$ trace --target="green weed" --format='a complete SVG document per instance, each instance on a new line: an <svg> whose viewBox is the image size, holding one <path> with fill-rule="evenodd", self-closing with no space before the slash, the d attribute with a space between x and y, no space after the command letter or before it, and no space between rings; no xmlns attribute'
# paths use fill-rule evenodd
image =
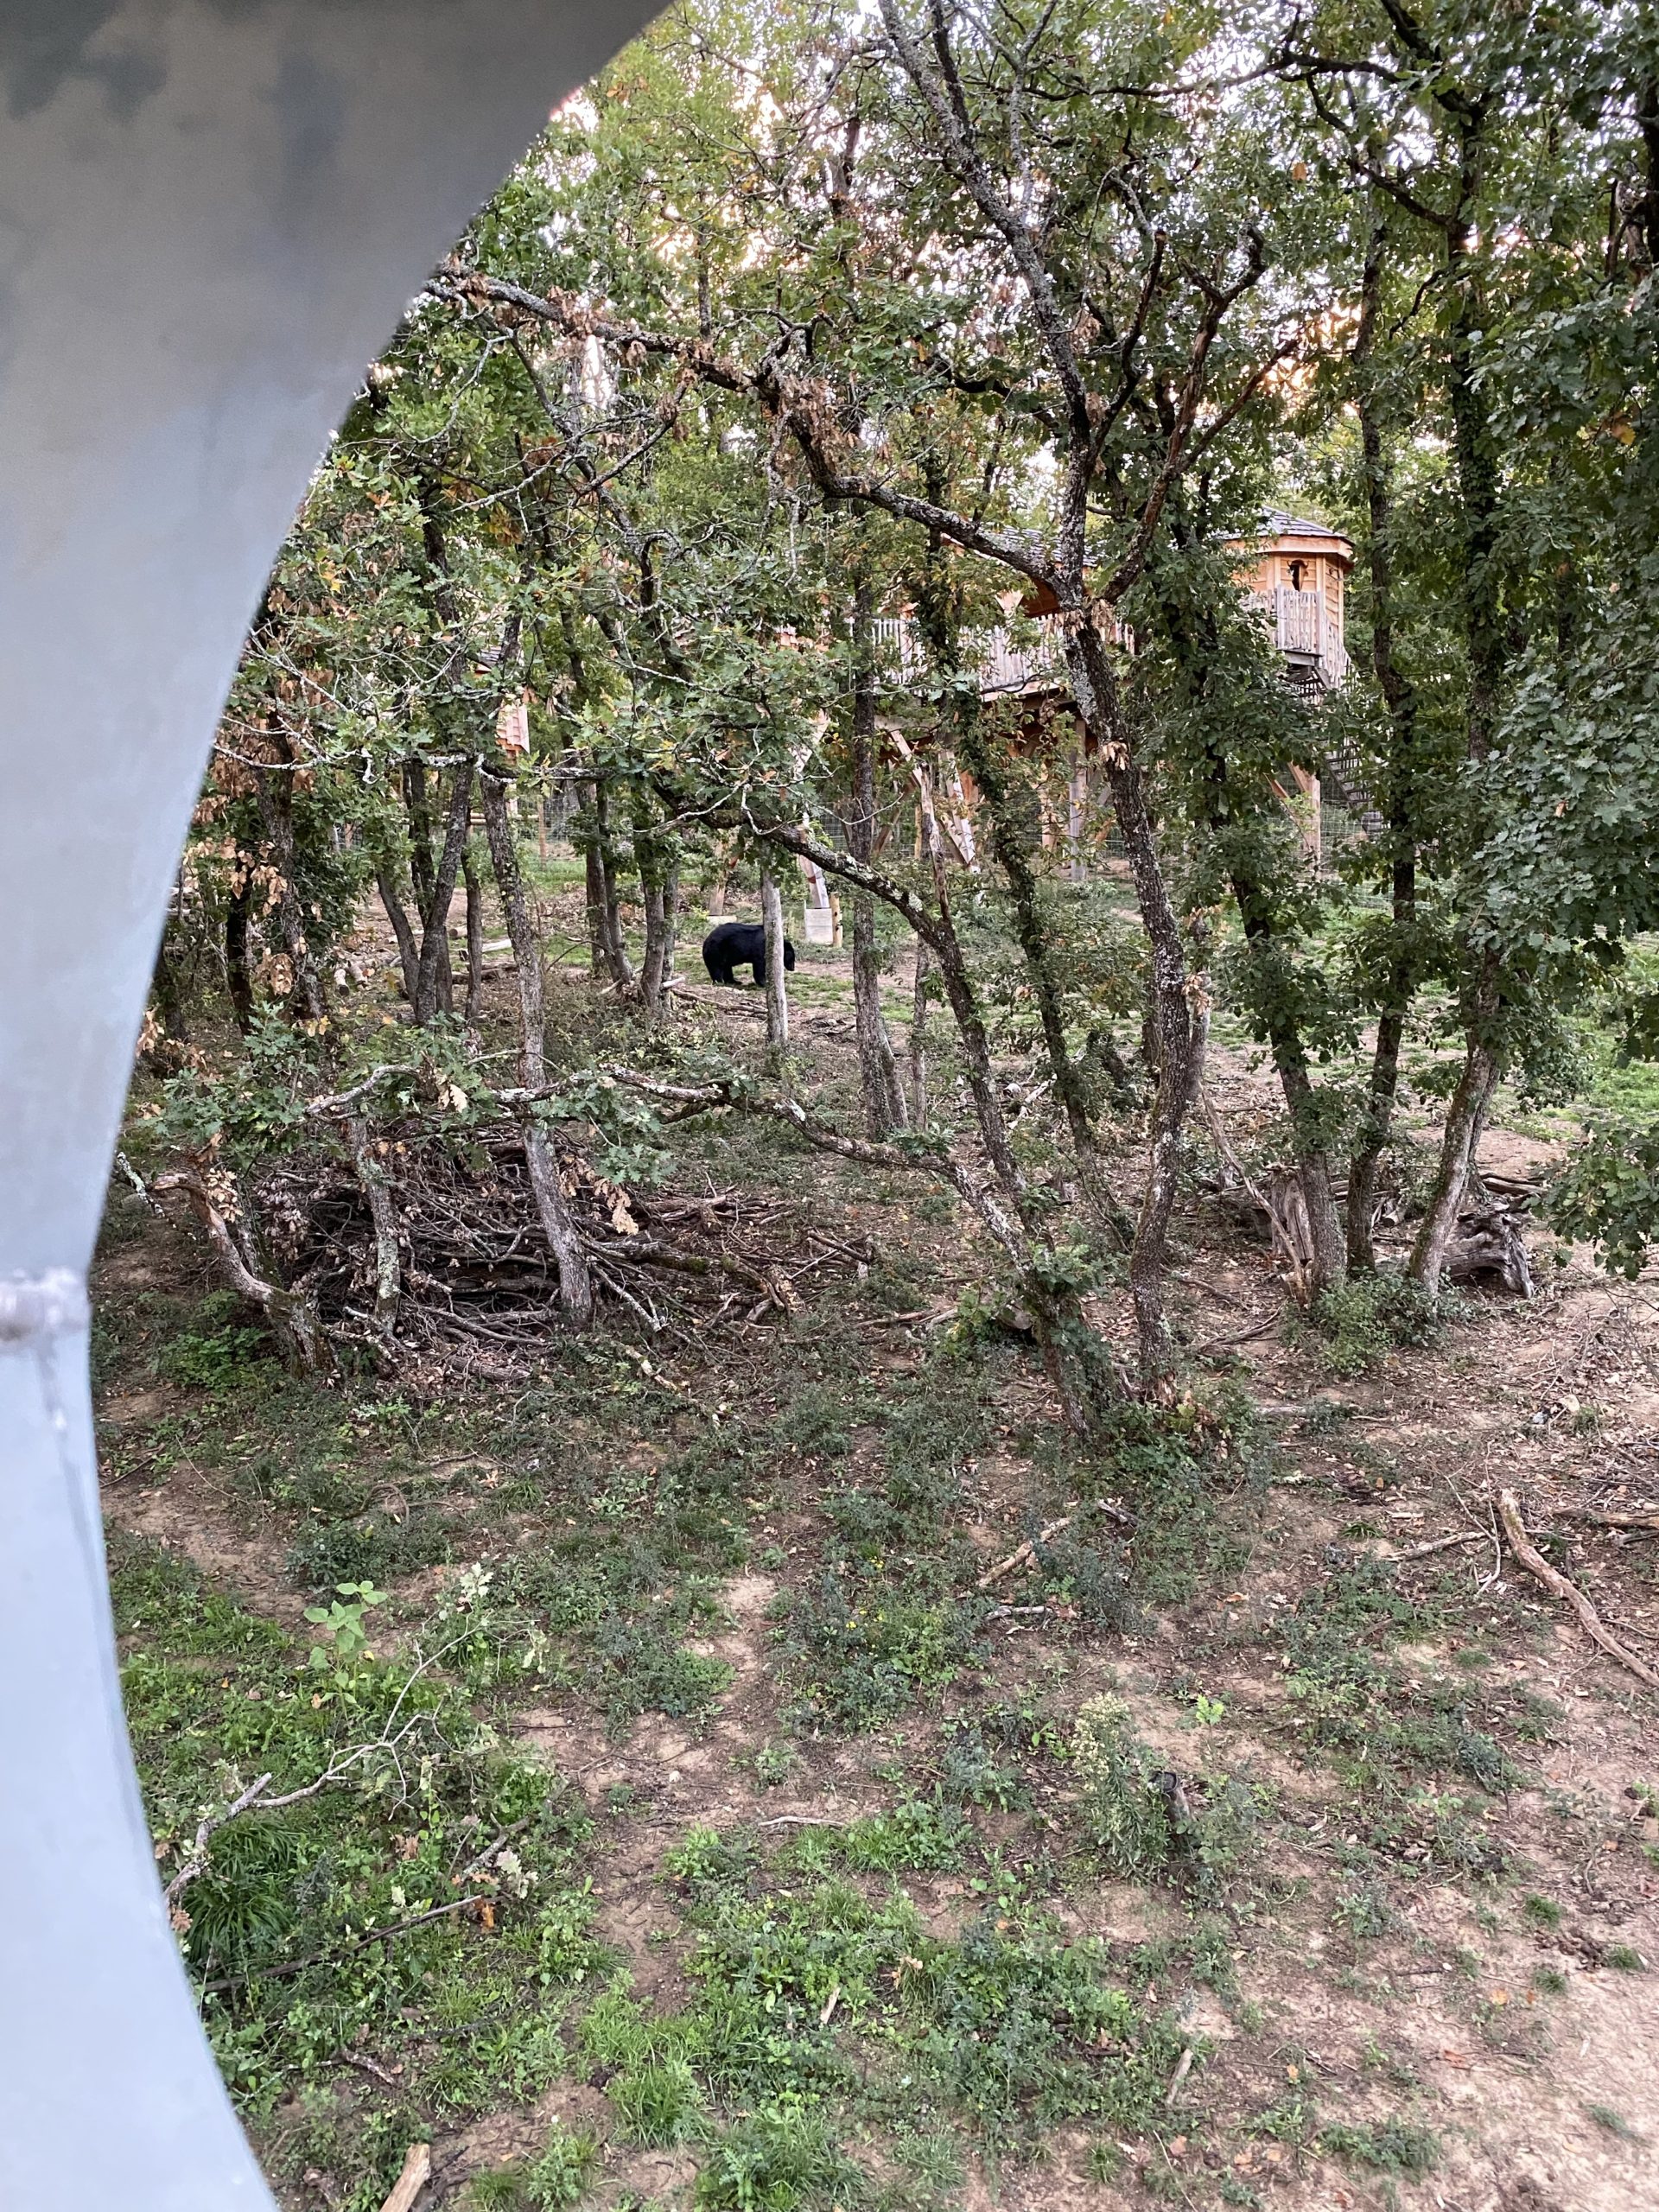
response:
<svg viewBox="0 0 1659 2212"><path fill-rule="evenodd" d="M1433 2131L1394 2117L1376 2123L1337 2123L1321 2129L1318 2140L1320 2151L1385 2174L1400 2174L1412 2179L1423 2179L1440 2162L1440 2141Z"/></svg>
<svg viewBox="0 0 1659 2212"><path fill-rule="evenodd" d="M541 2153L534 2159L474 2177L465 2202L479 2212L569 2212L586 2192L597 2161L597 2147L591 2137L569 2132L556 2123Z"/></svg>
<svg viewBox="0 0 1659 2212"><path fill-rule="evenodd" d="M704 2102L691 2069L683 2058L673 2056L645 2063L615 2076L607 2085L607 2093L625 2133L634 2141L653 2147L672 2146L686 2140L699 2127Z"/></svg>
<svg viewBox="0 0 1659 2212"><path fill-rule="evenodd" d="M796 2212L797 2208L841 2206L848 2212L866 2197L861 2175L834 2142L821 2115L786 2107L756 2114L738 2123L714 2145L696 2183L697 2212Z"/></svg>
<svg viewBox="0 0 1659 2212"><path fill-rule="evenodd" d="M1597 2125L1623 2141L1632 2142L1641 2139L1636 2129L1615 2109L1601 2103L1590 2103L1586 2106L1586 2113Z"/></svg>
<svg viewBox="0 0 1659 2212"><path fill-rule="evenodd" d="M1243 1856L1259 1809L1250 1791L1233 1781L1187 1780L1166 1767L1133 1732L1127 1708L1113 1697L1101 1697L1087 1702L1078 1715L1072 1754L1082 1792L1084 1832L1111 1871L1143 1878L1179 1868L1204 1891L1211 1893Z"/></svg>
<svg viewBox="0 0 1659 2212"><path fill-rule="evenodd" d="M274 1366L274 1344L264 1326L249 1325L249 1310L233 1292L213 1292L199 1302L191 1325L163 1344L156 1357L156 1370L164 1379L215 1399L227 1396L262 1370Z"/></svg>
<svg viewBox="0 0 1659 2212"><path fill-rule="evenodd" d="M1358 1275L1318 1294L1309 1310L1304 1335L1330 1372L1346 1380L1371 1372L1391 1350L1403 1346L1425 1347L1435 1342L1447 1319L1446 1300L1427 1294L1407 1275L1385 1269L1370 1275Z"/></svg>

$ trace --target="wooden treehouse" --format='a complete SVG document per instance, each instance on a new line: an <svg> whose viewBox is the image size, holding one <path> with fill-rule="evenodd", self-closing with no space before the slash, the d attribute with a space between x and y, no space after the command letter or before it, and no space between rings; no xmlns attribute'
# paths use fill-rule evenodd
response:
<svg viewBox="0 0 1659 2212"><path fill-rule="evenodd" d="M1289 684L1310 696L1340 687L1351 669L1344 638L1346 582L1354 563L1354 543L1326 524L1270 509L1258 534L1228 538L1243 597L1267 619ZM1022 704L1016 743L1033 756L1051 753L1055 715L1073 718L1058 613L1052 595L1028 591L1010 593L1003 601L1008 620L966 637L983 701ZM1089 734L1082 732L1062 749L1057 774L1038 779L1032 839L1065 861L1072 881L1088 881L1092 861L1109 850L1114 826ZM1348 822L1364 810L1363 798L1344 780L1326 793L1319 777L1290 767L1280 789L1297 816L1314 863L1322 866ZM964 866L976 867L978 796L971 776L953 761L933 759L928 764L930 793L946 844ZM874 622L874 640L886 689L900 691L926 675L925 658L912 618L906 612ZM804 923L809 942L838 942L837 904L818 871L803 864L808 884ZM901 775L923 773L896 719L882 717ZM1133 637L1120 628L1116 641L1132 652ZM914 826L918 853L923 836L919 808Z"/></svg>
<svg viewBox="0 0 1659 2212"><path fill-rule="evenodd" d="M1265 616L1293 686L1310 697L1341 687L1351 669L1344 639L1344 607L1347 579L1355 563L1353 542L1326 525L1278 510L1268 510L1259 537L1228 539L1248 602ZM1351 779L1325 779L1294 766L1288 772L1285 796L1300 817L1307 848L1316 867L1324 868L1351 820L1364 810L1363 798Z"/></svg>
<svg viewBox="0 0 1659 2212"><path fill-rule="evenodd" d="M1243 595L1267 619L1289 683L1311 696L1335 689L1345 681L1350 666L1344 638L1346 582L1355 563L1352 541L1320 523L1271 509L1258 536L1229 538ZM1044 594L1010 595L1005 605L1026 618L1017 632L1010 626L985 629L971 639L981 695L986 702L1027 702L1030 710L1022 732L1029 751L1037 752L1056 710L1071 712L1062 636L1053 601ZM1062 779L1039 785L1036 834L1046 851L1065 851L1072 880L1087 880L1090 854L1105 846L1113 825L1098 792L1092 744L1085 734L1065 756ZM1328 822L1319 778L1292 768L1287 772L1283 795L1300 817L1315 861L1324 859L1327 836L1363 803L1345 786L1332 793L1334 821ZM922 651L911 620L902 616L877 623L877 641L893 684L922 674ZM961 832L950 838L969 858L976 798L971 778L953 769L939 778L942 801L954 797L963 810ZM1133 637L1120 630L1117 641L1133 652Z"/></svg>

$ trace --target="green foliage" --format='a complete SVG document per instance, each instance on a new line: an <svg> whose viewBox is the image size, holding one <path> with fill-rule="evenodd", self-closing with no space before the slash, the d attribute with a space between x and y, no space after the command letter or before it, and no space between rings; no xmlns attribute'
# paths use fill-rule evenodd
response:
<svg viewBox="0 0 1659 2212"><path fill-rule="evenodd" d="M699 2212L803 2212L838 2204L850 2212L864 2197L861 2175L833 2142L822 2117L805 2111L786 2108L760 2113L736 2126L714 2145L697 2182L696 2202Z"/></svg>
<svg viewBox="0 0 1659 2212"><path fill-rule="evenodd" d="M1614 2108L1599 2102L1586 2104L1585 2108L1588 2115L1599 2126L1622 2141L1634 2142L1641 2139L1637 2131Z"/></svg>
<svg viewBox="0 0 1659 2212"><path fill-rule="evenodd" d="M1335 1375L1347 1380L1373 1371L1389 1351L1402 1346L1423 1348L1437 1341L1448 1314L1445 1295L1431 1295L1404 1273L1383 1269L1374 1274L1356 1275L1317 1294L1309 1311L1309 1337L1323 1363Z"/></svg>
<svg viewBox="0 0 1659 2212"><path fill-rule="evenodd" d="M841 1853L848 1867L858 1872L952 1871L961 1866L972 1832L961 1816L921 1802L899 1804L892 1813L874 1815L851 1823L841 1839Z"/></svg>
<svg viewBox="0 0 1659 2212"><path fill-rule="evenodd" d="M279 1626L246 1612L210 1584L191 1561L143 1539L112 1528L108 1537L110 1579L117 1630L123 1638L143 1637L145 1648L159 1647L180 1657L234 1657L244 1655L270 1659L286 1653L289 1641Z"/></svg>
<svg viewBox="0 0 1659 2212"><path fill-rule="evenodd" d="M616 2075L607 2085L607 2094L626 2133L632 2139L647 2146L664 2147L679 2144L695 2133L702 2121L702 2098L691 2069L683 2058L676 2056L644 2063Z"/></svg>
<svg viewBox="0 0 1659 2212"><path fill-rule="evenodd" d="M597 2145L588 2134L571 2133L556 2122L542 2151L535 2158L474 2177L463 2202L478 2212L568 2212L583 2198L597 2162Z"/></svg>
<svg viewBox="0 0 1659 2212"><path fill-rule="evenodd" d="M451 1555L451 1539L442 1517L429 1511L399 1519L377 1510L352 1520L324 1522L308 1530L289 1549L286 1566L290 1578L307 1589L325 1590L346 1580L359 1582L410 1574L427 1567L447 1562Z"/></svg>
<svg viewBox="0 0 1659 2212"><path fill-rule="evenodd" d="M111 1590L125 1643L124 1694L163 1875L177 1865L204 1811L221 1811L257 1774L271 1773L273 1796L324 1785L282 1808L244 1812L213 1833L204 1872L181 1892L182 1944L220 2063L241 2106L257 2118L288 2109L284 2101L327 2089L359 2036L405 2048L401 2092L430 2111L463 2114L540 2093L563 2065L557 2010L599 1962L579 1859L588 1817L543 1770L505 1756L451 1677L415 1657L369 1658L365 1611L380 1593L353 1587L319 1611L334 1633L321 1668L304 1664L279 1629L251 1618L179 1562L130 1540L111 1546ZM512 1853L474 1869L473 1885L489 1902L493 1927L455 1911L420 1918L458 1895L449 1875L506 1829ZM348 2161L371 2190L391 2149L378 2134L359 2140Z"/></svg>
<svg viewBox="0 0 1659 2212"><path fill-rule="evenodd" d="M371 1582L340 1584L327 1605L308 1608L304 1618L317 1625L332 1645L334 1664L349 1669L367 1654L369 1631L364 1623L367 1609L385 1604L386 1592L377 1591ZM315 1669L330 1664L329 1654L320 1643L310 1649L309 1664Z"/></svg>
<svg viewBox="0 0 1659 2212"><path fill-rule="evenodd" d="M1388 1568L1368 1564L1329 1579L1304 1595L1285 1624L1290 1724L1299 1740L1340 1753L1355 1786L1370 1789L1414 1774L1440 1770L1461 1775L1494 1793L1511 1787L1520 1777L1513 1761L1491 1733L1473 1726L1465 1685L1440 1677L1421 1685L1407 1678L1389 1657L1385 1643L1394 1634L1433 1630L1437 1616L1401 1590Z"/></svg>
<svg viewBox="0 0 1659 2212"><path fill-rule="evenodd" d="M243 1303L232 1292L216 1292L199 1302L190 1327L164 1343L156 1358L157 1372L167 1380L214 1398L223 1398L242 1386L270 1361L274 1346L263 1326L248 1325Z"/></svg>
<svg viewBox="0 0 1659 2212"><path fill-rule="evenodd" d="M830 1569L808 1588L792 1594L783 1633L797 1652L803 1713L813 1721L849 1730L867 1730L906 1710L919 1692L939 1689L956 1679L976 1655L975 1609L860 1586Z"/></svg>
<svg viewBox="0 0 1659 2212"><path fill-rule="evenodd" d="M1440 2139L1429 2129L1394 2118L1374 2123L1339 2123L1323 2127L1318 2139L1319 2150L1373 2171L1421 2180L1435 2169L1440 2160Z"/></svg>
<svg viewBox="0 0 1659 2212"><path fill-rule="evenodd" d="M1083 1795L1082 1809L1085 1834L1112 1872L1147 1880L1173 1869L1186 1874L1202 1893L1213 1894L1236 1868L1255 1826L1258 1808L1252 1792L1231 1779L1187 1779L1167 1767L1135 1735L1128 1709L1116 1697L1102 1696L1087 1701L1078 1714L1071 1752Z"/></svg>
<svg viewBox="0 0 1659 2212"><path fill-rule="evenodd" d="M1552 1179L1545 1206L1550 1224L1564 1236L1594 1243L1599 1262L1608 1271L1633 1281L1641 1274L1659 1226L1659 1113L1649 1109L1637 1119L1605 1112L1591 1120L1565 1167Z"/></svg>

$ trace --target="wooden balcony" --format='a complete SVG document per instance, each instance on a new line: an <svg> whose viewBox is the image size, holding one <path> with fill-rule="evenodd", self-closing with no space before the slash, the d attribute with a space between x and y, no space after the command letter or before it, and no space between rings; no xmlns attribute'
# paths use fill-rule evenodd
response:
<svg viewBox="0 0 1659 2212"><path fill-rule="evenodd" d="M1293 665L1316 676L1323 689L1335 689L1344 681L1350 668L1338 624L1332 620L1323 593L1276 587L1270 590L1250 592L1247 603L1268 617L1277 648Z"/></svg>
<svg viewBox="0 0 1659 2212"><path fill-rule="evenodd" d="M1064 689L1067 683L1063 632L1058 617L1045 615L1011 627L984 628L963 633L963 650L976 670L982 697L1006 696ZM1276 645L1295 672L1300 672L1326 690L1338 688L1351 669L1338 621L1332 617L1323 592L1280 588L1249 593L1246 602L1268 618ZM927 671L926 656L912 617L878 618L872 626L883 681L889 686L921 682ZM1134 649L1125 632L1119 639Z"/></svg>
<svg viewBox="0 0 1659 2212"><path fill-rule="evenodd" d="M976 671L982 696L1011 696L1035 690L1050 690L1065 687L1066 680L1063 634L1057 617L1045 616L1021 625L1018 633L1005 626L966 632L962 639L963 651ZM912 619L880 618L872 626L885 679L890 683L919 680L926 671L925 656Z"/></svg>

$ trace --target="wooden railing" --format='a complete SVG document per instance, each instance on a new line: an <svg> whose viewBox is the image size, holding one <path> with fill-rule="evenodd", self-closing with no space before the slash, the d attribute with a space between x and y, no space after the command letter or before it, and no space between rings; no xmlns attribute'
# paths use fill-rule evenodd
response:
<svg viewBox="0 0 1659 2212"><path fill-rule="evenodd" d="M1056 617L1044 617L1022 626L1018 633L1005 626L967 632L962 640L964 656L976 671L982 696L1015 694L1036 686L1050 690L1065 683L1065 666L1062 634ZM873 624L877 652L888 682L917 680L925 673L925 656L913 621L908 618L881 618Z"/></svg>
<svg viewBox="0 0 1659 2212"><path fill-rule="evenodd" d="M1066 681L1063 632L1058 617L1046 616L1024 623L1016 630L1002 626L965 632L962 641L964 656L976 669L982 696L993 696L1063 687ZM1277 650L1297 662L1313 664L1322 686L1333 690L1345 680L1350 666L1338 623L1331 619L1322 594L1281 588L1249 594L1249 604L1268 617ZM872 625L884 680L889 684L919 681L926 672L926 658L912 618L880 618Z"/></svg>
<svg viewBox="0 0 1659 2212"><path fill-rule="evenodd" d="M1344 681L1350 665L1337 623L1331 620L1323 594L1277 586L1273 590L1249 594L1249 604L1268 616L1278 650L1290 658L1316 663L1320 680L1328 688L1334 688Z"/></svg>

